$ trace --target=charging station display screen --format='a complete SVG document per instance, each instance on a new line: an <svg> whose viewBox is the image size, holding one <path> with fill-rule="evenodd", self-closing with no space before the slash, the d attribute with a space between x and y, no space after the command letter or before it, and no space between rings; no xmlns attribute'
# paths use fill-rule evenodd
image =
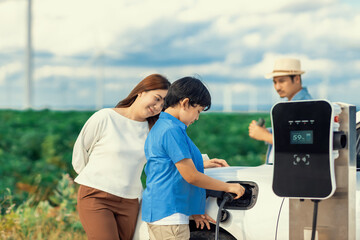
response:
<svg viewBox="0 0 360 240"><path fill-rule="evenodd" d="M313 144L313 131L311 130L307 130L309 131L290 131L290 144Z"/></svg>

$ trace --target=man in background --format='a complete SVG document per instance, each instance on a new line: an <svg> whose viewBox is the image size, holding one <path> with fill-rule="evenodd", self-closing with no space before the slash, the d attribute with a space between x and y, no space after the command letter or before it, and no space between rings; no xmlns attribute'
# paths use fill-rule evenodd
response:
<svg viewBox="0 0 360 240"><path fill-rule="evenodd" d="M296 59L285 58L281 59L278 59L275 61L274 68L272 72L265 75L265 78L269 79L272 78L275 89L281 98L287 98L288 101L301 100L307 100L312 99L311 95L308 93L307 88L302 86L302 82L301 75L305 73L305 72L301 70L301 65L300 60ZM266 162L273 164L273 158L272 147L273 141L272 130L264 127L264 123L259 123L254 120L249 124L249 136L255 140L264 141L269 145L268 150L266 156Z"/></svg>

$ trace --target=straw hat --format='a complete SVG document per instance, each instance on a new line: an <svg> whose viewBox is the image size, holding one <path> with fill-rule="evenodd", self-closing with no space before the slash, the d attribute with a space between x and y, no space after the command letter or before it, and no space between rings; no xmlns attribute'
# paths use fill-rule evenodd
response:
<svg viewBox="0 0 360 240"><path fill-rule="evenodd" d="M278 59L275 61L274 68L273 72L269 73L265 75L265 78L269 79L277 76L299 75L300 75L306 72L301 70L301 65L299 60L298 59L294 59L284 58L282 59Z"/></svg>

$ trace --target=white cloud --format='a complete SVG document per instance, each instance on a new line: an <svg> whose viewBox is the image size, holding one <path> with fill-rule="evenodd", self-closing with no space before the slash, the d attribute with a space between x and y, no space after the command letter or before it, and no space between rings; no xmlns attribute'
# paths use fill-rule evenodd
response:
<svg viewBox="0 0 360 240"><path fill-rule="evenodd" d="M138 77L138 78L142 76L144 72L148 72L151 71L147 68L140 69L135 67L110 67L106 66L102 68L101 67L87 66L76 67L74 66L54 66L49 65L38 68L35 75L35 79L38 81L48 77L57 76L71 78L76 81L77 80L82 80L88 78L101 77L102 73L104 78L115 78L124 79Z"/></svg>
<svg viewBox="0 0 360 240"><path fill-rule="evenodd" d="M261 35L258 33L254 33L246 35L243 39L243 41L245 45L244 47L249 47L254 48L258 47L261 43L262 42Z"/></svg>
<svg viewBox="0 0 360 240"><path fill-rule="evenodd" d="M104 78L113 79L123 79L125 82L128 79L135 79L139 81L146 76L155 73L165 74L171 81L186 75L192 75L196 74L203 75L211 75L216 74L222 76L231 76L234 74L240 74L241 70L239 72L233 71L231 67L227 66L225 63L217 62L217 63L194 65L190 65L170 67L164 66L166 67L112 67L106 66L102 68L101 67L87 66L78 67L70 66L53 66L49 65L38 68L35 75L36 82L54 76L72 78L74 81L89 78L101 77L102 73Z"/></svg>
<svg viewBox="0 0 360 240"><path fill-rule="evenodd" d="M222 16L232 16L230 17L245 15L258 14L262 14L272 12L277 12L281 10L286 10L294 7L295 6L307 6L308 9L314 8L318 8L329 4L334 2L334 0L319 0L315 1L309 0L299 0L295 1L279 0L268 1L260 0L249 1L239 0L216 1L202 0L194 1L187 1L188 5L178 16L181 21L188 22L202 22L207 21L218 18Z"/></svg>
<svg viewBox="0 0 360 240"><path fill-rule="evenodd" d="M93 95L93 92L89 91L91 90L85 89L80 89L82 90L78 90L77 93L80 98L85 98L89 97Z"/></svg>
<svg viewBox="0 0 360 240"><path fill-rule="evenodd" d="M128 41L128 38L125 33L129 31L140 31L146 28L155 22L166 18L170 19L182 7L181 0L177 5L170 1L133 1L129 0L123 1L110 0L100 1L95 1L79 0L75 1L67 0L60 1L54 0L37 1L34 7L34 13L35 17L34 24L36 24L35 33L35 37L36 47L40 50L46 50L61 55L68 55L107 49L115 44L117 47L124 48L134 43Z"/></svg>
<svg viewBox="0 0 360 240"><path fill-rule="evenodd" d="M124 89L124 86L122 84L118 83L108 83L106 84L105 85L105 90L112 91L118 91Z"/></svg>
<svg viewBox="0 0 360 240"><path fill-rule="evenodd" d="M295 54L286 54L270 53L266 53L263 57L262 61L259 62L248 68L246 76L250 78L263 78L266 73L272 72L274 64L274 61L279 58L295 58L302 59L306 57L307 56L302 56Z"/></svg>
<svg viewBox="0 0 360 240"><path fill-rule="evenodd" d="M106 81L105 89L120 89L126 81L135 82L152 73L156 72L167 75L171 81L183 76L197 74L211 77L220 83L237 81L243 85L253 79L262 79L265 73L272 71L274 60L279 57L295 57L301 59L303 68L307 73L304 78L314 81L329 78L331 82L346 76L345 82L360 74L360 60L357 60L360 49L360 19L357 8L335 0L297 0L293 1L281 0L268 1L262 0L249 1L237 0L220 1L210 0L187 0L179 1L155 0L130 0L118 1L114 0L94 1L79 0L73 1L38 0L33 2L34 16L34 49L37 53L35 60L35 80L40 81L53 77L60 80L64 77L76 82L103 77ZM26 1L0 1L0 30L3 34L0 43L0 52L4 54L25 51L25 19ZM5 74L24 71L24 59L6 59L7 55L0 55L2 66L0 70L0 85L4 82ZM48 59L41 56L48 54ZM161 61L159 65L154 59ZM132 59L127 62L130 54Z"/></svg>
<svg viewBox="0 0 360 240"><path fill-rule="evenodd" d="M340 59L333 60L325 58L319 58L313 59L306 55L294 53L283 54L273 53L266 53L263 58L262 61L248 68L247 76L250 78L262 78L267 73L273 71L274 61L279 58L296 58L301 60L301 67L305 72L304 78L321 78L338 77L346 72L350 72L353 74L360 74L360 60L357 61L345 62Z"/></svg>
<svg viewBox="0 0 360 240"><path fill-rule="evenodd" d="M331 83L326 86L325 87L325 95L320 97L327 97L330 101L337 102L343 102L351 104L359 105L359 102L357 97L356 97L360 91L360 78L356 78L358 79L352 79L348 82L343 82ZM324 87L321 83L317 88L312 90L318 90L319 94L321 94L324 88Z"/></svg>
<svg viewBox="0 0 360 240"><path fill-rule="evenodd" d="M12 74L17 73L24 71L24 65L20 62L16 61L18 62L12 62L7 64L0 67L0 85L4 84L4 83L8 76Z"/></svg>
<svg viewBox="0 0 360 240"><path fill-rule="evenodd" d="M176 41L175 44L190 45L203 42L214 36L222 36L230 38L225 40L231 45L236 45L235 41L242 41L244 47L250 47L271 48L285 40L289 34L296 34L303 35L310 41L319 38L333 39L340 35L346 43L355 45L359 39L360 31L354 31L355 27L360 25L359 15L353 13L350 19L348 14L334 19L335 10L339 11L339 3L334 8L334 0L323 0L313 1L307 0L289 1L279 0L271 1L257 0L250 3L246 1L231 0L224 2L204 0L193 0L173 2L164 0L146 1L122 1L108 0L104 2L80 0L76 1L66 0L62 1L48 0L41 0L33 2L34 34L34 48L39 51L47 51L59 55L68 55L100 51L105 51L107 55L115 54L121 56L122 50L126 50L130 47L141 49L141 42L132 42L132 37L126 34L140 32L149 27L153 27L159 21L181 21L177 24L187 24L205 22L212 23L212 27L192 36L186 36L181 40ZM23 47L25 40L25 13L25 4L11 1L7 1L1 4L0 13L3 22L13 22L14 25L2 24L0 28L1 32L7 32L6 37L0 44L0 50L9 47L10 42L13 47ZM316 10L302 13L284 11L289 7L302 5L311 6ZM166 37L163 32L159 32L159 37ZM14 9L21 5L22 11ZM343 11L351 11L351 9L340 8ZM115 48L117 52L110 51ZM19 32L19 27L24 30ZM156 26L152 31L156 31ZM145 35L143 40L147 40Z"/></svg>
<svg viewBox="0 0 360 240"><path fill-rule="evenodd" d="M0 47L0 51L5 52L11 50L15 50L24 47L26 42L25 40L26 32L26 6L25 1L7 1L5 2L0 2L0 28L1 36Z"/></svg>

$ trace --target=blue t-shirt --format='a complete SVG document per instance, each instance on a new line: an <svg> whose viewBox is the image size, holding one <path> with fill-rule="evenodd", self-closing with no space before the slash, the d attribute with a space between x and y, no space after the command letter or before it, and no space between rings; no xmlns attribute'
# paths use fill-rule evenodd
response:
<svg viewBox="0 0 360 240"><path fill-rule="evenodd" d="M186 132L187 126L182 122L168 113L162 112L158 120L149 133L145 143L145 154L147 161L145 169L146 178L146 188L143 193L142 206L142 220L146 222L153 222L169 216L175 213L180 213L189 216L195 214L204 214L206 197L205 190L190 184L185 181L175 166L176 163L186 158L192 159L196 168L200 172L204 172L203 160L200 151L188 136Z"/></svg>

